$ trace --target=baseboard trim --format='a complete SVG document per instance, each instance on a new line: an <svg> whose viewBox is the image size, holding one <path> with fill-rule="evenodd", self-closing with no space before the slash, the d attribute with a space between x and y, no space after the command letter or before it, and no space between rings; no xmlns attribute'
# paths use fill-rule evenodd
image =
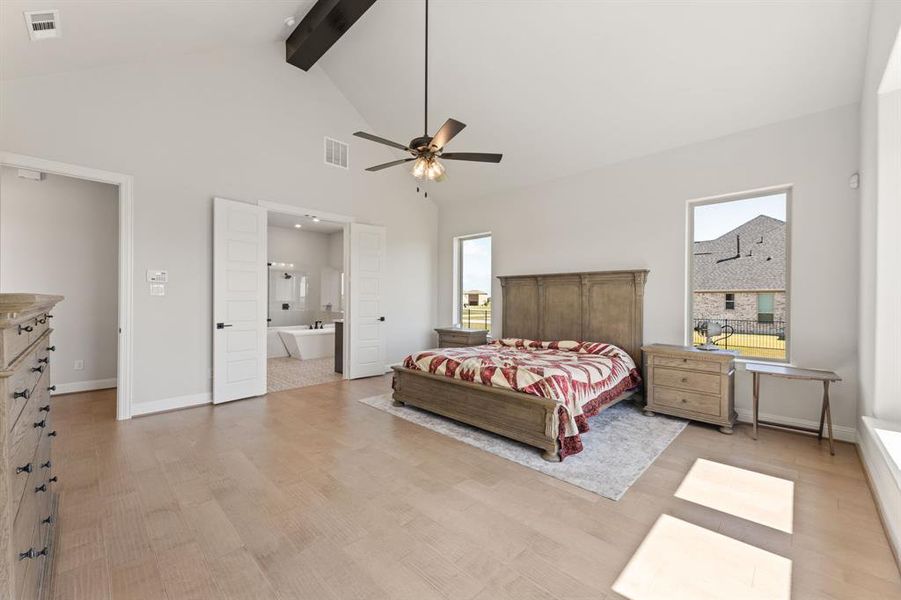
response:
<svg viewBox="0 0 901 600"><path fill-rule="evenodd" d="M885 455L882 445L875 437L872 424L867 417L862 417L859 436L858 453L884 529L897 565L901 571L901 515L901 489L889 463L890 458Z"/></svg>
<svg viewBox="0 0 901 600"><path fill-rule="evenodd" d="M194 394L146 402L135 403L132 407L132 416L138 416L170 411L193 407L211 403L211 394L207 391L206 393Z"/></svg>
<svg viewBox="0 0 901 600"><path fill-rule="evenodd" d="M52 392L52 396L90 391L113 388L117 387L117 378L111 378L109 379L91 380L87 381L75 382L63 384L55 384L56 390Z"/></svg>
<svg viewBox="0 0 901 600"><path fill-rule="evenodd" d="M812 428L816 429L819 425L818 421L812 421L805 419L800 419L765 413L760 413L758 417L762 420L794 426ZM835 425L833 427L833 436L837 440L853 443L857 443L858 439L857 429L851 427ZM752 423L752 411L748 409L744 409L736 408L739 422Z"/></svg>

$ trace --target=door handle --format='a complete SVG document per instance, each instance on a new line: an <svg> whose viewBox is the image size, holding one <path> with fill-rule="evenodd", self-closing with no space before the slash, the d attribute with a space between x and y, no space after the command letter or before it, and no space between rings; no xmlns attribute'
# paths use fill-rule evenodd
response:
<svg viewBox="0 0 901 600"><path fill-rule="evenodd" d="M387 319L383 316L382 316L377 319L381 322L383 322Z"/></svg>
<svg viewBox="0 0 901 600"><path fill-rule="evenodd" d="M216 328L219 329L223 329L227 327L232 327L233 325L220 322L219 322L216 324Z"/></svg>

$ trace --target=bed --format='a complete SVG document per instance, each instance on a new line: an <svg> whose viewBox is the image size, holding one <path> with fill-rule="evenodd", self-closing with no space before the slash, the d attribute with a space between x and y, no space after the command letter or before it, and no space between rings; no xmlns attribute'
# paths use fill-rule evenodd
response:
<svg viewBox="0 0 901 600"><path fill-rule="evenodd" d="M510 348L536 351L538 360L555 360L561 357L541 352L548 350L588 355L593 349L613 356L618 349L628 360L610 367L621 377L623 367L630 365L629 373L598 393L597 400L583 397L585 419L638 392L638 366L641 362L644 287L648 272L644 270L615 271L511 276L499 277L502 288L501 323L503 338L491 346L477 347L473 356L500 363L509 358ZM489 384L479 366L478 373L461 377L448 375L447 369L425 367L430 361L463 358L454 352L472 353L473 349L441 349L432 358L417 352L394 369L394 404L415 406L495 433L538 448L546 460L558 461L581 450L577 429L583 426L571 407L562 405L559 395L526 393L521 385L510 387ZM563 354L570 362L581 363L568 354Z"/></svg>

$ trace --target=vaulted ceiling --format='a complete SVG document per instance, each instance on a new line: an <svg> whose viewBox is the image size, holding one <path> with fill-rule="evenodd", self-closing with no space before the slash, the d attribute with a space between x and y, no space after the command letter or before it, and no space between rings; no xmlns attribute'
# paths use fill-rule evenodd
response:
<svg viewBox="0 0 901 600"><path fill-rule="evenodd" d="M430 134L449 116L469 125L452 143L452 151L503 152L501 165L448 162L448 181L432 185L430 197L444 199L493 194L679 146L856 102L861 88L870 3L862 0L673 2L431 0ZM158 0L153 2L5 0L0 8L0 73L10 78L133 61L223 46L275 42L288 34L281 21L290 14L302 16L314 2L297 0L197 2L185 0ZM368 10L318 64L370 124L373 133L405 143L422 133L423 87L423 1L381 0ZM29 43L20 11L61 8L64 43L55 46ZM354 146L369 143L349 136ZM351 162L354 169L370 166Z"/></svg>

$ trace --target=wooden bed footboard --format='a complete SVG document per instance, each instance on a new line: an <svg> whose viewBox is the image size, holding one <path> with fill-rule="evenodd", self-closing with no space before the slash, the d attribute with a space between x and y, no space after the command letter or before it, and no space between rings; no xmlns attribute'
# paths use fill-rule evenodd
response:
<svg viewBox="0 0 901 600"><path fill-rule="evenodd" d="M401 405L408 404L516 440L543 450L542 456L546 461L559 462L557 403L548 399L517 392L449 378L403 367L394 366L394 402Z"/></svg>

